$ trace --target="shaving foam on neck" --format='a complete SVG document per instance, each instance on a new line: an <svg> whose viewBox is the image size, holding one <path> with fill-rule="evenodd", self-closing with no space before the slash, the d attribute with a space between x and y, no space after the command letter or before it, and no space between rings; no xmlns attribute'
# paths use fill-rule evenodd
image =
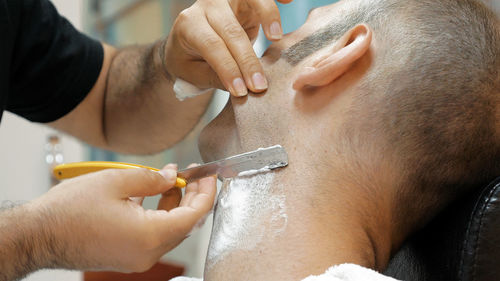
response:
<svg viewBox="0 0 500 281"><path fill-rule="evenodd" d="M247 171L239 174L236 178L225 180L219 195L214 218L214 225L207 258L207 269L209 269L231 252L239 250L250 250L257 246L264 238L267 240L274 238L286 228L288 218L286 213L285 196L282 188L272 188L271 185L275 174L267 168L259 170Z"/></svg>
<svg viewBox="0 0 500 281"><path fill-rule="evenodd" d="M210 89L201 89L186 81L182 79L178 78L177 78L173 86L173 91L175 92L176 96L179 101L183 101L188 98L192 98L201 95L211 92L214 89L208 88Z"/></svg>

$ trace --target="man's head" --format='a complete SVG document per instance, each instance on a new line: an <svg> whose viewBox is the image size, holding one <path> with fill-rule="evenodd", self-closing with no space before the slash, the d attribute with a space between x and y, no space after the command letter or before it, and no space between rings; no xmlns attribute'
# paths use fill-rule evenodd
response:
<svg viewBox="0 0 500 281"><path fill-rule="evenodd" d="M207 160L270 145L281 144L288 150L291 165L282 171L281 179L295 184L288 191L317 207L325 199L325 205L335 205L334 198L363 200L376 206L398 231L405 235L422 224L453 198L469 188L485 182L500 174L500 111L500 30L498 18L474 0L431 1L427 0L351 0L313 10L304 26L269 48L262 60L270 78L270 86L267 94L232 100L218 118L206 128L200 139L200 149ZM315 184L321 184L316 191Z"/></svg>

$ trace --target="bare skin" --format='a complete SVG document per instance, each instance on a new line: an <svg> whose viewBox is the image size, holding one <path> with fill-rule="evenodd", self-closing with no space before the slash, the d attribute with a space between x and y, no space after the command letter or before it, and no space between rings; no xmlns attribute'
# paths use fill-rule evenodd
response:
<svg viewBox="0 0 500 281"><path fill-rule="evenodd" d="M389 203L393 197L389 187L386 193L370 192L393 179L393 175L381 173L375 182L361 177L352 178L347 167L352 164L350 156L344 148L335 143L336 135L342 126L344 112L351 102L356 85L370 67L376 52L376 44L369 26L359 25L348 31L338 40L293 67L279 57L281 52L307 36L337 15L339 9L348 4L344 2L314 10L305 25L297 31L284 37L280 42L272 45L261 60L270 80L269 89L264 96L251 94L245 99L232 99L221 114L202 133L199 144L204 160L208 161L236 153L277 144L283 145L289 154L289 166L276 172L272 186L276 193L281 190L286 197L288 224L286 230L274 238L264 239L255 248L248 250L234 249L213 266L207 261L205 280L300 280L312 274L320 274L334 264L353 263L382 271L387 264L392 250L401 241L403 234L396 232L391 223L391 208ZM384 160L373 161L383 171ZM262 218L262 224L268 223L267 218ZM317 86L312 88L305 85Z"/></svg>
<svg viewBox="0 0 500 281"><path fill-rule="evenodd" d="M198 0L195 4L181 13L174 24L173 30L167 43L167 48L172 50L166 57L167 67L175 78L181 78L192 83L201 88L217 88L226 89L234 96L245 96L249 90L253 92L262 92L266 90L268 84L261 65L253 49L253 43L256 39L261 25L266 37L271 41L277 41L281 39L283 34L278 8L275 1L249 0ZM276 0L281 3L289 3L293 0ZM189 46L188 52L184 52L185 46ZM193 77L192 73L197 73L197 77Z"/></svg>
<svg viewBox="0 0 500 281"><path fill-rule="evenodd" d="M313 10L305 25L269 48L262 60L269 82L269 89L265 95L250 95L242 100L232 98L220 115L200 135L199 146L205 161L280 143L288 152L289 166L274 173L274 180L269 185L273 195L259 187L265 181L236 185L234 199L222 196L216 208L212 240L217 247L210 246L205 271L205 281L244 280L301 280L307 276L321 274L332 265L353 263L381 271L387 266L391 254L398 250L404 239L424 225L461 193L459 186L466 185L470 189L488 180L475 178L474 174L490 171L492 180L499 173L495 165L496 151L484 150L490 144L498 151L498 84L472 83L452 69L467 69L475 61L483 61L484 76L475 77L478 81L498 81L498 66L498 20L477 1L459 1L448 7L431 6L442 2L428 1L425 6L421 1L385 1L347 0ZM439 110L439 103L448 104L469 93L475 99L484 94L491 95L487 103L493 110L487 115L492 121L483 134L492 136L483 144L476 129L482 126L487 118L469 119L488 107L484 104L468 112L471 101L463 101L458 109L448 105ZM274 213L249 212L270 204L274 195L284 197L288 223L282 232L272 229ZM248 213L257 215L237 233L238 243L231 243L220 226L240 223ZM435 66L450 58L459 57L455 50L466 53L479 49L480 54L439 70L443 75L433 72ZM449 36L456 27L453 20L461 16L475 28ZM428 15L429 24L420 25L423 15L438 9L444 16ZM472 35L478 40L466 46L457 42ZM456 112L460 116L455 124L442 118ZM415 137L405 137L420 128L425 131ZM453 130L448 141L435 140ZM441 77L445 77L451 90L444 90ZM423 80L433 81L421 89L416 89ZM243 206L246 210L230 209L231 203ZM430 129L435 124L443 124L443 131ZM258 224L260 238L251 231ZM223 255L217 243L225 245ZM454 144L462 142L470 144L462 147ZM467 158L466 165L459 162L463 157ZM444 36L438 39L436 32L442 32ZM429 107L422 107L421 98ZM474 127L474 132L463 128ZM421 161L431 155L430 161ZM247 192L257 196L245 196ZM385 21L394 16L398 19ZM217 220L221 217L231 221ZM412 102L418 105L411 109ZM452 153L444 152L449 147Z"/></svg>
<svg viewBox="0 0 500 281"><path fill-rule="evenodd" d="M173 89L173 82L169 80L163 66L161 50L161 42L148 46L131 47L119 50L104 44L105 56L102 72L94 87L81 104L67 115L49 125L57 129L71 134L78 138L96 146L120 152L140 154L157 152L173 145L184 138L197 123L204 112L211 98L210 94L181 102L176 99Z"/></svg>
<svg viewBox="0 0 500 281"><path fill-rule="evenodd" d="M84 100L72 111L49 125L95 146L119 152L144 154L162 151L183 139L196 124L205 111L212 95L206 95L182 102L176 99L172 87L176 78L183 78L196 85L210 87L226 87L234 96L246 95L247 87L256 92L267 89L265 78L261 77L258 87L248 76L260 71L261 65L252 49L249 37L261 23L270 39L277 40L282 36L281 28L271 33L271 24L281 24L276 2L269 0L221 0L217 1L199 0L189 11L182 13L168 38L152 44L118 49L103 43L104 59L98 79ZM189 186L186 195L182 200L180 190L172 189L177 167L170 164L160 174L145 170L127 171L107 171L76 178L56 186L48 193L30 203L0 212L0 281L16 280L33 271L44 268L90 269L134 272L147 270L164 254L181 242L193 227L212 207L216 189L214 178L204 179ZM157 210L144 210L140 200L129 198L159 195L163 195ZM243 91L236 92L230 85L235 78L242 78ZM202 25L205 33L211 33L211 39L196 33ZM215 53L211 43L229 51ZM210 20L224 17L229 20L216 23ZM229 63L237 72L227 73Z"/></svg>
<svg viewBox="0 0 500 281"><path fill-rule="evenodd" d="M207 178L191 184L186 190L186 195L181 201L181 193L174 185L176 178L176 165L167 165L160 174L146 169L138 169L122 171L108 170L75 178L61 183L39 198L29 203L0 212L0 281L16 280L33 271L43 268L60 268L90 270L112 270L126 272L138 272L148 270L166 252L177 246L191 229L212 207L216 189L214 178ZM142 208L142 197L155 195L163 194L158 206L158 210L146 210Z"/></svg>
<svg viewBox="0 0 500 281"><path fill-rule="evenodd" d="M221 0L215 1L199 0L191 7L182 12L176 21L169 37L154 44L119 49L103 44L105 56L100 76L85 100L69 114L49 125L79 138L93 145L116 151L128 153L151 153L161 151L181 140L196 124L208 105L210 94L182 102L177 100L173 91L173 84L177 78L182 78L202 88L225 88L235 96L247 95L247 87L254 92L261 92L267 89L267 82L260 63L253 51L251 41L256 38L259 27L262 23L268 39L275 41L281 39L282 33L279 12L275 2L270 0ZM237 79L241 80L240 89L236 90L234 83ZM270 31L274 22L280 28L275 32ZM221 18L227 19L221 22L214 20ZM292 0L281 0L280 2L288 3Z"/></svg>

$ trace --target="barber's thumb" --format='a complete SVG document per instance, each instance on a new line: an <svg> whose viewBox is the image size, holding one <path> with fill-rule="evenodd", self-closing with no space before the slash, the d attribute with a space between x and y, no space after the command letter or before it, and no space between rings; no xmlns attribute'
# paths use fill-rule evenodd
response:
<svg viewBox="0 0 500 281"><path fill-rule="evenodd" d="M123 177L121 180L120 192L123 197L139 197L154 196L165 192L174 187L177 176L177 170L170 168L165 168L158 172L147 169L141 169L132 169L124 171Z"/></svg>

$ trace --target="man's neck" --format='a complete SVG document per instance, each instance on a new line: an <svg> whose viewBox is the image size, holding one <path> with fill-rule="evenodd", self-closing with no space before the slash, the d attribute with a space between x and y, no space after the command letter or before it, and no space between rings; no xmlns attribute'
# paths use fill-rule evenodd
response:
<svg viewBox="0 0 500 281"><path fill-rule="evenodd" d="M215 214L214 225L205 271L205 281L244 280L300 280L312 274L321 274L332 265L346 263L353 263L371 268L380 266L377 257L381 255L379 233L374 233L360 214L367 214L358 210L370 211L353 197L350 201L341 195L332 198L321 190L332 187L320 182L312 183L303 176L290 176L290 170L260 174L256 176L237 179L230 184L226 183L221 192Z"/></svg>

